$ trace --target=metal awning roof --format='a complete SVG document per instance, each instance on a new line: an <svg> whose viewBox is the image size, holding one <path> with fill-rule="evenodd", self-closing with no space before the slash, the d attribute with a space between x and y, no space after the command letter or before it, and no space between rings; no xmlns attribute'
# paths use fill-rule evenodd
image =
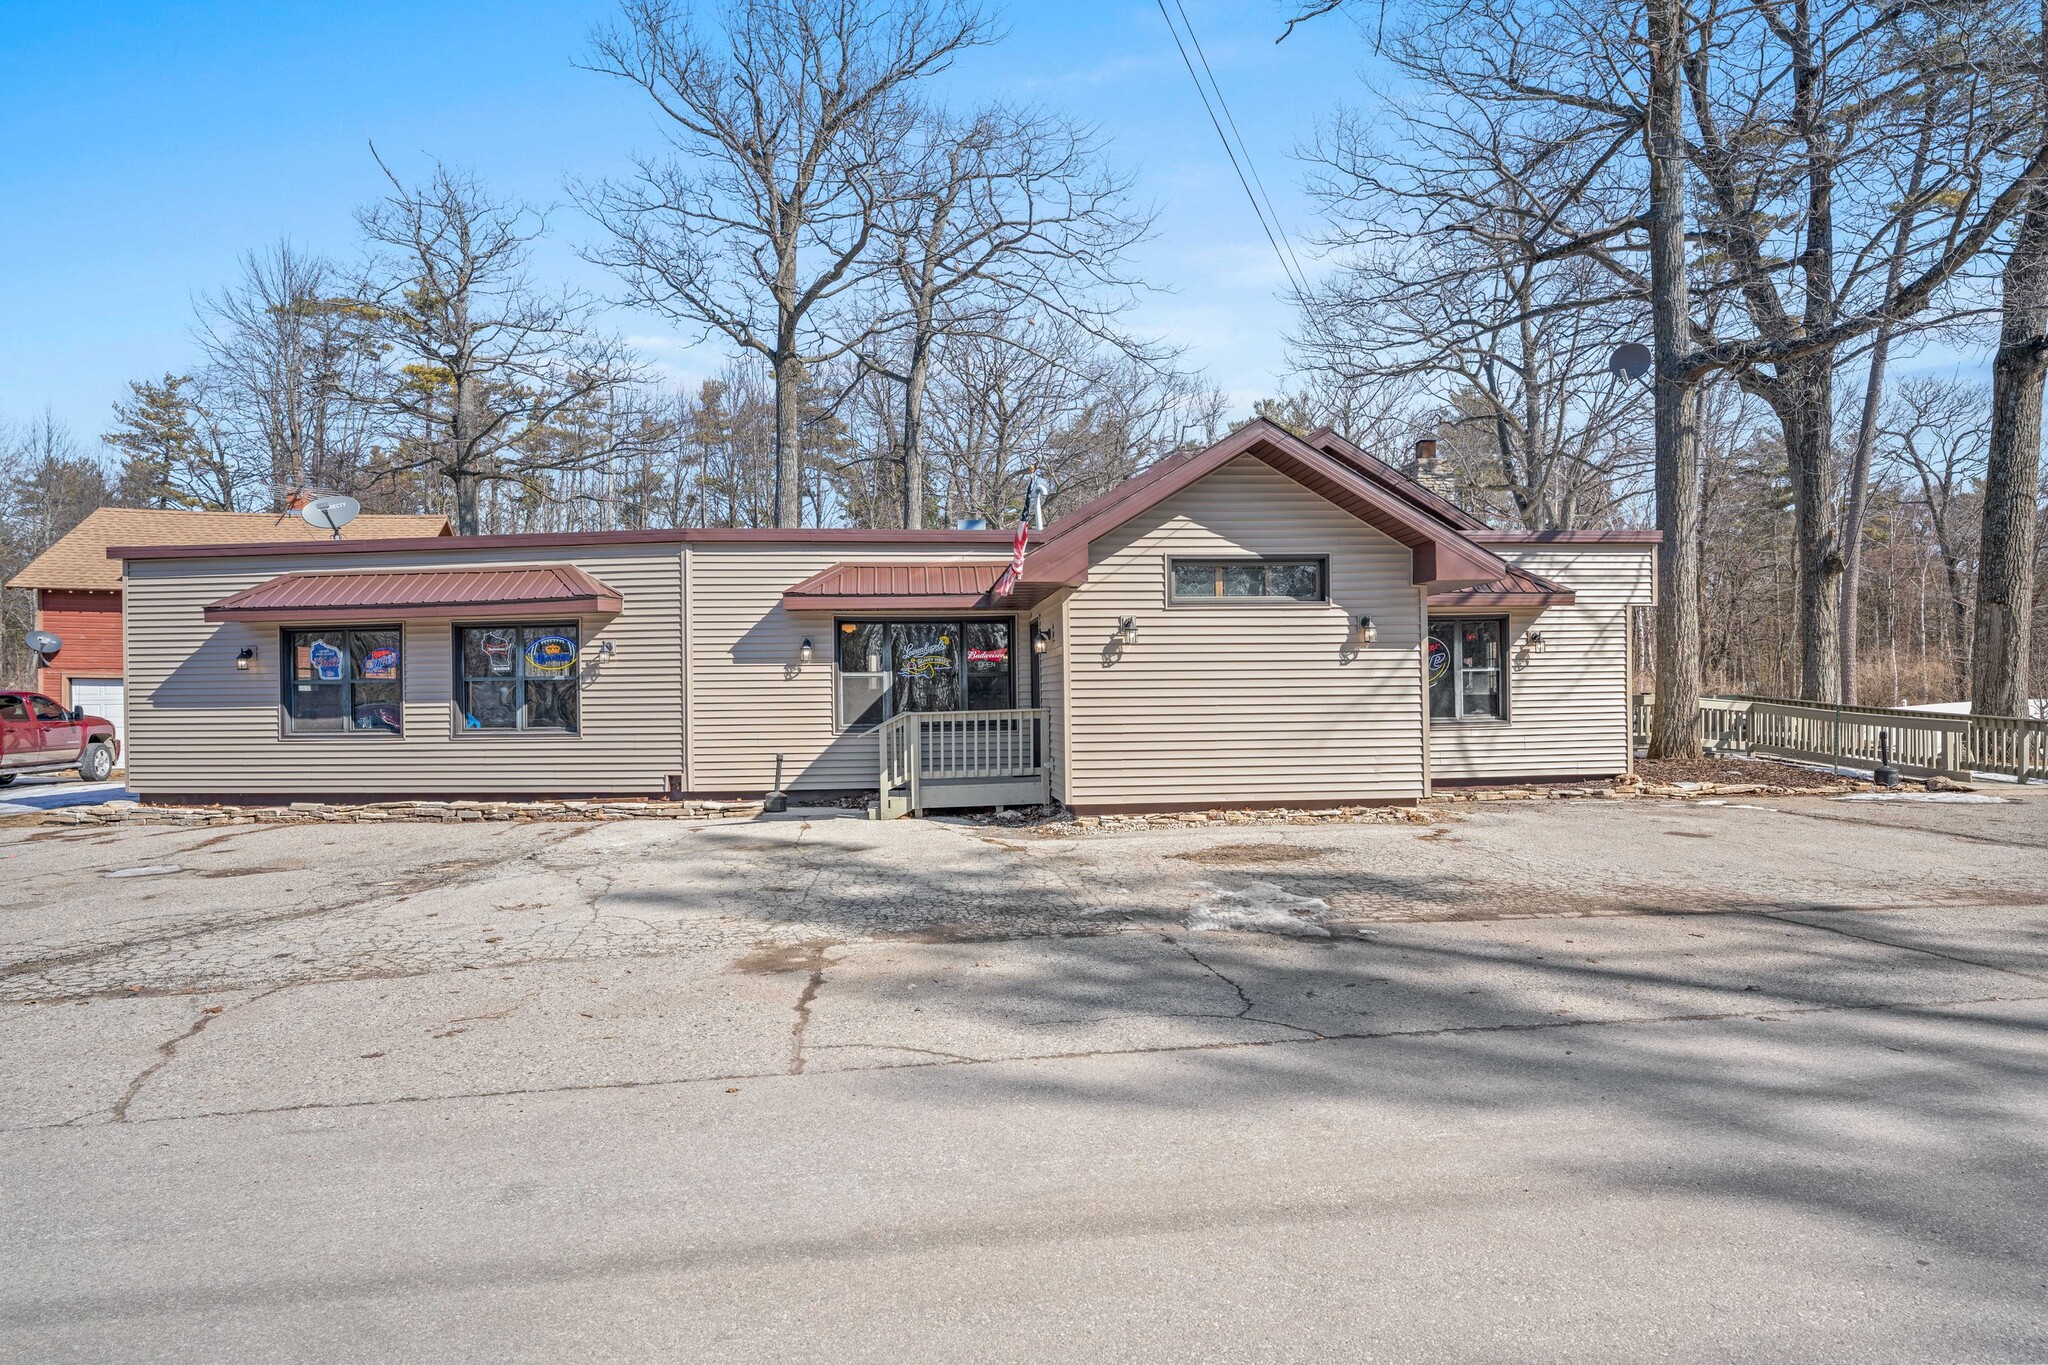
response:
<svg viewBox="0 0 2048 1365"><path fill-rule="evenodd" d="M1008 565L1004 560L973 562L948 561L840 562L786 589L781 598L786 609L796 611L1005 610L1018 605L1008 600L998 601L992 597L992 587Z"/></svg>
<svg viewBox="0 0 2048 1365"><path fill-rule="evenodd" d="M207 605L203 614L208 621L265 621L317 623L402 618L476 616L612 615L623 608L619 593L567 563L500 568L293 573L280 576Z"/></svg>
<svg viewBox="0 0 2048 1365"><path fill-rule="evenodd" d="M1576 599L1574 590L1520 568L1510 566L1507 573L1498 579L1472 587L1429 594L1428 605L1433 608L1468 607L1540 608L1573 605Z"/></svg>

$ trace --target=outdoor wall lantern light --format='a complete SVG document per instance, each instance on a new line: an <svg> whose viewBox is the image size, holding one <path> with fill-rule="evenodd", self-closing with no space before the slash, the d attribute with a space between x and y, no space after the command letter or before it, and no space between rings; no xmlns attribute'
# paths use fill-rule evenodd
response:
<svg viewBox="0 0 2048 1365"><path fill-rule="evenodd" d="M1032 634L1032 649L1035 654L1042 655L1046 654L1054 638L1054 633L1051 628L1041 627L1034 623Z"/></svg>
<svg viewBox="0 0 2048 1365"><path fill-rule="evenodd" d="M1134 617L1126 615L1119 618L1117 637L1123 645L1134 645L1138 638L1138 627Z"/></svg>
<svg viewBox="0 0 2048 1365"><path fill-rule="evenodd" d="M810 663L814 656L814 647L811 638L804 638L801 643L798 653L799 661L805 664Z"/></svg>
<svg viewBox="0 0 2048 1365"><path fill-rule="evenodd" d="M597 653L601 656L607 657L613 654L615 649L615 642L608 639L597 642Z"/></svg>
<svg viewBox="0 0 2048 1365"><path fill-rule="evenodd" d="M1376 642L1378 633L1376 625L1371 617L1367 615L1358 617L1355 634L1356 640L1361 645L1370 645Z"/></svg>
<svg viewBox="0 0 2048 1365"><path fill-rule="evenodd" d="M235 658L235 666L238 671L249 671L252 661L257 657L257 650L253 647L243 647Z"/></svg>
<svg viewBox="0 0 2048 1365"><path fill-rule="evenodd" d="M1524 644L1529 653L1538 654L1544 651L1546 642L1543 635L1539 632L1531 632L1524 636Z"/></svg>

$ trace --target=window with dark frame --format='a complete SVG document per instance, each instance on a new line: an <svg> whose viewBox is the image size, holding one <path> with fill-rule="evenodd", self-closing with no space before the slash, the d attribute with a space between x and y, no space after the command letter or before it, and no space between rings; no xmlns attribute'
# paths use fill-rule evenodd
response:
<svg viewBox="0 0 2048 1365"><path fill-rule="evenodd" d="M1014 622L1006 620L842 620L835 623L838 726L848 730L872 728L893 716L914 711L995 710L1015 707Z"/></svg>
<svg viewBox="0 0 2048 1365"><path fill-rule="evenodd" d="M284 681L287 730L295 734L401 734L403 729L402 695L403 637L399 625L286 631L285 652L289 666Z"/></svg>
<svg viewBox="0 0 2048 1365"><path fill-rule="evenodd" d="M1326 600L1326 562L1319 558L1234 559L1174 559L1170 561L1171 597L1176 603L1259 598L1313 602Z"/></svg>
<svg viewBox="0 0 2048 1365"><path fill-rule="evenodd" d="M1433 618L1429 623L1426 666L1429 694L1429 714L1432 721L1505 720L1506 706L1503 661L1506 621L1500 618Z"/></svg>
<svg viewBox="0 0 2048 1365"><path fill-rule="evenodd" d="M463 731L579 733L580 727L580 628L575 622L464 625L456 628L456 663Z"/></svg>

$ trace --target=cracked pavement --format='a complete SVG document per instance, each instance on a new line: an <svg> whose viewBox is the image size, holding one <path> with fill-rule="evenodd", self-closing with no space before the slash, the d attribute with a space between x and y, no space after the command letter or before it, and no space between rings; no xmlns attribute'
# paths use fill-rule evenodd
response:
<svg viewBox="0 0 2048 1365"><path fill-rule="evenodd" d="M1481 806L1442 824L1200 827L1070 835L805 809L742 823L0 828L0 1315L0 1351L42 1358L216 1359L281 1352L303 1358L798 1358L821 1321L854 1322L829 1359L894 1359L915 1349L998 1358L1203 1358L1294 1358L1334 1320L1381 1332L1374 1358L1538 1358L1793 1352L1878 1358L2047 1354L2040 1157L2048 1154L2048 796L1993 806L1610 802ZM1661 1265L1693 1287L1654 1315L1615 1306ZM1298 1249L1307 1234L1352 1247L1392 1299ZM1242 1269L1196 1289L1202 1257L1227 1244ZM1527 1294L1480 1303L1473 1284L1535 1274ZM1436 1227L1457 1247L1380 1260ZM1218 901L1269 932L1206 929ZM1274 1313L1305 1285L1325 1319ZM638 1315L594 1336L594 1303ZM1128 1272L1114 1289L1085 1273L1101 1257ZM1540 1317L1553 1351L1504 1324ZM1164 1336L1133 1337L1130 1313L1168 1323ZM1405 1315L1416 1294L1443 1309L1424 1326ZM924 1279L973 1297L921 1297ZM1558 1257L1589 1274L1551 1283Z"/></svg>

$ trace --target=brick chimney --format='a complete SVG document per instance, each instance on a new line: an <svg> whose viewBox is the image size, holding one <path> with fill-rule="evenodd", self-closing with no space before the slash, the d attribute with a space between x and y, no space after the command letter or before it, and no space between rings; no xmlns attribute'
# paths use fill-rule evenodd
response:
<svg viewBox="0 0 2048 1365"><path fill-rule="evenodd" d="M1453 500L1454 480L1439 464L1438 443L1433 437L1415 441L1414 458L1409 471L1410 476L1427 490L1447 500Z"/></svg>

